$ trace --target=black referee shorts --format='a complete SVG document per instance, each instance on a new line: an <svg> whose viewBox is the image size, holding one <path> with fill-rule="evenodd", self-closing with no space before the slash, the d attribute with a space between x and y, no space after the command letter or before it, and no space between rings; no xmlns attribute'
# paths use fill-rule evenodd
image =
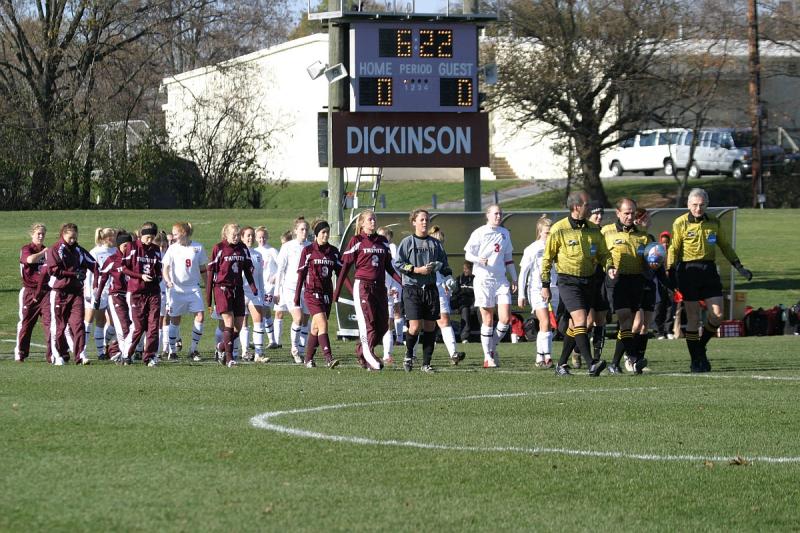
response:
<svg viewBox="0 0 800 533"><path fill-rule="evenodd" d="M560 300L569 313L581 309L588 311L592 305L594 294L596 284L593 277L580 277L563 274L559 274L557 284L559 290Z"/></svg>
<svg viewBox="0 0 800 533"><path fill-rule="evenodd" d="M682 262L678 265L677 272L677 285L685 301L697 301L722 296L722 286L715 262L711 261L692 261L690 262Z"/></svg>
<svg viewBox="0 0 800 533"><path fill-rule="evenodd" d="M403 285L403 290L402 297L405 315L408 320L422 320L435 321L440 318L440 306L438 290L435 284L431 284L423 287L408 285Z"/></svg>
<svg viewBox="0 0 800 533"><path fill-rule="evenodd" d="M606 290L613 310L624 309L630 309L634 311L640 308L643 296L643 285L645 280L641 274L618 274L615 279L606 278Z"/></svg>
<svg viewBox="0 0 800 533"><path fill-rule="evenodd" d="M644 311L649 312L654 312L656 301L656 294L657 288L655 279L650 280L643 278L643 288L640 308Z"/></svg>

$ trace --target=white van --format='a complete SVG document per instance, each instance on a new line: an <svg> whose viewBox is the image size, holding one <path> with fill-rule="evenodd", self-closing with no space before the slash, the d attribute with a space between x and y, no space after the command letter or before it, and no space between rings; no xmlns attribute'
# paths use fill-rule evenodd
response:
<svg viewBox="0 0 800 533"><path fill-rule="evenodd" d="M640 132L624 141L608 154L609 169L613 175L618 176L626 172L643 172L646 176L651 176L657 171L662 171L667 175L673 175L676 169L675 162L680 141L689 130L679 129L655 129Z"/></svg>
<svg viewBox="0 0 800 533"><path fill-rule="evenodd" d="M694 133L687 129L660 129L644 131L624 141L608 155L609 168L614 175L620 175L626 171L642 172L648 176L660 169L667 175L674 175L677 169L684 169L688 166L690 178L699 178L703 174L726 174L742 180L750 173L752 164L752 130L731 128L706 128L699 131L693 161L689 164L689 154ZM774 145L762 144L762 168L767 169L783 164L784 152L782 148Z"/></svg>

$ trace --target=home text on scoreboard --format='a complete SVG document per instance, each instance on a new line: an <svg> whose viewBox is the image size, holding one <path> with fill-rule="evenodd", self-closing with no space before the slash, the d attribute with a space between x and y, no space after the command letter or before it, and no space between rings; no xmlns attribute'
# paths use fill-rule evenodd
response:
<svg viewBox="0 0 800 533"><path fill-rule="evenodd" d="M367 22L351 23L350 35L351 111L437 112L478 112L477 84L478 78L478 55L477 26L468 23L392 22L383 23Z"/></svg>

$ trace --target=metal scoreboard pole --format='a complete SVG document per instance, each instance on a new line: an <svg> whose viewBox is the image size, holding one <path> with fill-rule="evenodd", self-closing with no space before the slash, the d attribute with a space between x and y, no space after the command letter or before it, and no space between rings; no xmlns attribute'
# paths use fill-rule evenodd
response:
<svg viewBox="0 0 800 533"><path fill-rule="evenodd" d="M464 185L464 212L478 211L482 211L481 200L481 192L480 167L472 167L463 169ZM463 0L463 14L471 14L477 12L477 0Z"/></svg>

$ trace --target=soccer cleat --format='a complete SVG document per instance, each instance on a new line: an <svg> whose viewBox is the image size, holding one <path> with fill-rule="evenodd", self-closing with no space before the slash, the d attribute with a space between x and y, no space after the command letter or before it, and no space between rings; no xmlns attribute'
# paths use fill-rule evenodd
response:
<svg viewBox="0 0 800 533"><path fill-rule="evenodd" d="M170 361L177 361L178 359L177 353L173 352L171 352L167 354L167 360Z"/></svg>
<svg viewBox="0 0 800 533"><path fill-rule="evenodd" d="M79 359L75 362L79 365L83 365L86 366L91 364L91 362L87 357L83 357Z"/></svg>
<svg viewBox="0 0 800 533"><path fill-rule="evenodd" d="M494 359L495 358L491 358L489 359L485 359L483 363L483 368L497 368L497 364Z"/></svg>
<svg viewBox="0 0 800 533"><path fill-rule="evenodd" d="M98 354L98 360L101 361L108 360L109 358L109 356L105 353L104 352Z"/></svg>
<svg viewBox="0 0 800 533"><path fill-rule="evenodd" d="M403 366L405 371L407 372L411 372L413 368L413 359L411 358L405 358L404 361Z"/></svg>
<svg viewBox="0 0 800 533"><path fill-rule="evenodd" d="M130 357L122 357L118 364L120 364L124 366L130 366L132 361L131 361Z"/></svg>
<svg viewBox="0 0 800 533"><path fill-rule="evenodd" d="M293 346L290 353L296 365L297 364L303 364L304 360L303 361L303 357L300 356L299 351L296 347Z"/></svg>
<svg viewBox="0 0 800 533"><path fill-rule="evenodd" d="M555 374L558 376L567 376L571 375L570 371L569 370L569 366L565 364L566 365L557 365L555 369Z"/></svg>
<svg viewBox="0 0 800 533"><path fill-rule="evenodd" d="M120 353L118 353L116 354L110 358L110 362L117 363L119 363L120 362L122 358L122 354Z"/></svg>
<svg viewBox="0 0 800 533"><path fill-rule="evenodd" d="M535 362L535 366L538 368L543 368L545 363L544 362L543 360L540 360Z"/></svg>
<svg viewBox="0 0 800 533"><path fill-rule="evenodd" d="M252 361L254 360L254 356L253 352L247 351L242 355L242 359L245 361Z"/></svg>
<svg viewBox="0 0 800 533"><path fill-rule="evenodd" d="M386 366L390 366L394 364L394 360L392 356L390 355L388 356L383 358L383 365Z"/></svg>
<svg viewBox="0 0 800 533"><path fill-rule="evenodd" d="M156 356L152 356L147 363L148 368L149 367L153 367L157 366L159 362L157 357Z"/></svg>
<svg viewBox="0 0 800 533"><path fill-rule="evenodd" d="M434 368L430 365L423 365L420 370L425 373L434 373L436 372Z"/></svg>
<svg viewBox="0 0 800 533"><path fill-rule="evenodd" d="M339 360L335 359L331 359L331 360L326 363L326 364L329 369L333 369L339 365Z"/></svg>
<svg viewBox="0 0 800 533"><path fill-rule="evenodd" d="M624 364L626 372L633 373L635 372L634 364L630 357L626 356L624 357L625 361Z"/></svg>
<svg viewBox="0 0 800 533"><path fill-rule="evenodd" d="M634 373L637 374L642 374L643 370L647 367L648 362L646 358L642 357L641 356L634 364Z"/></svg>
<svg viewBox="0 0 800 533"><path fill-rule="evenodd" d="M589 376L594 377L599 376L602 371L607 367L607 363L602 359L593 363L590 368L588 372Z"/></svg>
<svg viewBox="0 0 800 533"><path fill-rule="evenodd" d="M572 367L576 369L580 369L582 366L582 362L580 356L577 354L573 354L571 358L572 362Z"/></svg>
<svg viewBox="0 0 800 533"><path fill-rule="evenodd" d="M64 358L60 356L57 356L54 360L53 365L56 366L64 366L65 364Z"/></svg>
<svg viewBox="0 0 800 533"><path fill-rule="evenodd" d="M259 363L268 363L270 360L270 358L266 356L260 355L255 355L254 360L254 362Z"/></svg>
<svg viewBox="0 0 800 533"><path fill-rule="evenodd" d="M237 364L236 360L232 359L231 360L227 362L226 366L229 368L233 368L233 367L237 366Z"/></svg>
<svg viewBox="0 0 800 533"><path fill-rule="evenodd" d="M308 368L315 368L316 366L316 364L314 360L313 359L306 362L305 363L305 367Z"/></svg>
<svg viewBox="0 0 800 533"><path fill-rule="evenodd" d="M278 349L282 348L282 345L278 343L270 342L266 347L266 349L272 349L270 350Z"/></svg>
<svg viewBox="0 0 800 533"><path fill-rule="evenodd" d="M544 367L548 369L553 367L553 363L554 364L551 358L546 358L544 362Z"/></svg>
<svg viewBox="0 0 800 533"><path fill-rule="evenodd" d="M608 372L613 375L622 375L623 371L619 364L612 364L608 366Z"/></svg>
<svg viewBox="0 0 800 533"><path fill-rule="evenodd" d="M190 357L193 362L199 362L202 360L200 354L200 353L196 350L190 354Z"/></svg>
<svg viewBox="0 0 800 533"><path fill-rule="evenodd" d="M461 352L455 351L450 357L450 361L452 365L458 365L466 356L465 352Z"/></svg>

